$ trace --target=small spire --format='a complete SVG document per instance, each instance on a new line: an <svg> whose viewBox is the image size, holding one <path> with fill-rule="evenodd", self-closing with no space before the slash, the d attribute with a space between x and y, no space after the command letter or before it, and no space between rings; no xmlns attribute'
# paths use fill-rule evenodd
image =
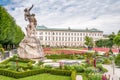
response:
<svg viewBox="0 0 120 80"><path fill-rule="evenodd" d="M70 26L69 28L68 26L68 30L71 30Z"/></svg>
<svg viewBox="0 0 120 80"><path fill-rule="evenodd" d="M88 28L85 29L88 30Z"/></svg>

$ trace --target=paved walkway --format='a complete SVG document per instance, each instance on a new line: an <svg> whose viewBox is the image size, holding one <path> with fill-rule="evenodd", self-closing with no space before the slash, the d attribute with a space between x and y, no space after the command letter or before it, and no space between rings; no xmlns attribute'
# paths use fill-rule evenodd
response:
<svg viewBox="0 0 120 80"><path fill-rule="evenodd" d="M114 75L113 72L113 66L111 65L104 65L102 66L108 70L109 71L104 74L109 75L110 75L111 79L110 77L110 80L120 80L120 68L117 68L115 65L114 71Z"/></svg>
<svg viewBox="0 0 120 80"><path fill-rule="evenodd" d="M81 75L77 75L76 78L76 80L82 80L82 76Z"/></svg>

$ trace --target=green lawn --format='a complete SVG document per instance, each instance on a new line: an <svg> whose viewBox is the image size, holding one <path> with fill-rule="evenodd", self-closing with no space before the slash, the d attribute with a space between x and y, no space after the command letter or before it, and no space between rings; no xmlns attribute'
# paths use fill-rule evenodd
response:
<svg viewBox="0 0 120 80"><path fill-rule="evenodd" d="M0 75L0 80L71 80L70 76L61 76L57 75L45 74L38 74L40 75L36 75L28 77L17 79L13 78Z"/></svg>

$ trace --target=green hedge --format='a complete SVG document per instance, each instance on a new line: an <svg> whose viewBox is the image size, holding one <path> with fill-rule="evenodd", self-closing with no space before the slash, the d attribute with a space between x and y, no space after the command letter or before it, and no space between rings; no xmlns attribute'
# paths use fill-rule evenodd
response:
<svg viewBox="0 0 120 80"><path fill-rule="evenodd" d="M31 62L34 63L36 62L29 59L26 59L18 58L18 60L16 61L25 63ZM14 58L10 58L10 61L15 61L17 60Z"/></svg>
<svg viewBox="0 0 120 80"><path fill-rule="evenodd" d="M71 71L65 70L61 70L49 69L44 69L46 74L47 73L58 75L70 76L71 75Z"/></svg>
<svg viewBox="0 0 120 80"><path fill-rule="evenodd" d="M71 76L72 80L75 80L75 72L70 71L66 70L62 70L48 69L41 69L29 71L21 72L17 72L8 70L0 69L0 75L11 77L17 78L21 78L34 75L44 73L48 73L56 75L70 76Z"/></svg>
<svg viewBox="0 0 120 80"><path fill-rule="evenodd" d="M49 55L46 55L47 59L73 59L74 56L71 54L53 54Z"/></svg>

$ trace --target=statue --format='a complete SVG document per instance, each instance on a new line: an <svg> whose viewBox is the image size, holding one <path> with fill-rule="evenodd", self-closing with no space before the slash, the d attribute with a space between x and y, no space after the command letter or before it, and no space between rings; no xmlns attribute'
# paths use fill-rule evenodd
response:
<svg viewBox="0 0 120 80"><path fill-rule="evenodd" d="M24 14L26 22L28 19L29 21L30 15L30 11L33 7L33 4L29 9L27 8L24 9L25 14Z"/></svg>
<svg viewBox="0 0 120 80"><path fill-rule="evenodd" d="M35 17L35 14L30 14L30 10L33 8L33 4L29 9L25 8L24 10L25 14L24 13L25 21L29 21L29 25L28 23L26 30L28 38L29 37L33 34L35 37L36 29L37 21Z"/></svg>
<svg viewBox="0 0 120 80"><path fill-rule="evenodd" d="M18 54L20 58L34 59L38 58L36 59L40 59L44 58L44 53L41 45L39 39L37 39L35 35L36 33L36 29L37 21L35 17L35 14L31 14L30 12L33 7L33 4L29 9L27 8L24 9L24 13L25 11L24 15L25 21L28 21L29 23L26 28L27 36L23 37L25 38L20 42L18 49Z"/></svg>

